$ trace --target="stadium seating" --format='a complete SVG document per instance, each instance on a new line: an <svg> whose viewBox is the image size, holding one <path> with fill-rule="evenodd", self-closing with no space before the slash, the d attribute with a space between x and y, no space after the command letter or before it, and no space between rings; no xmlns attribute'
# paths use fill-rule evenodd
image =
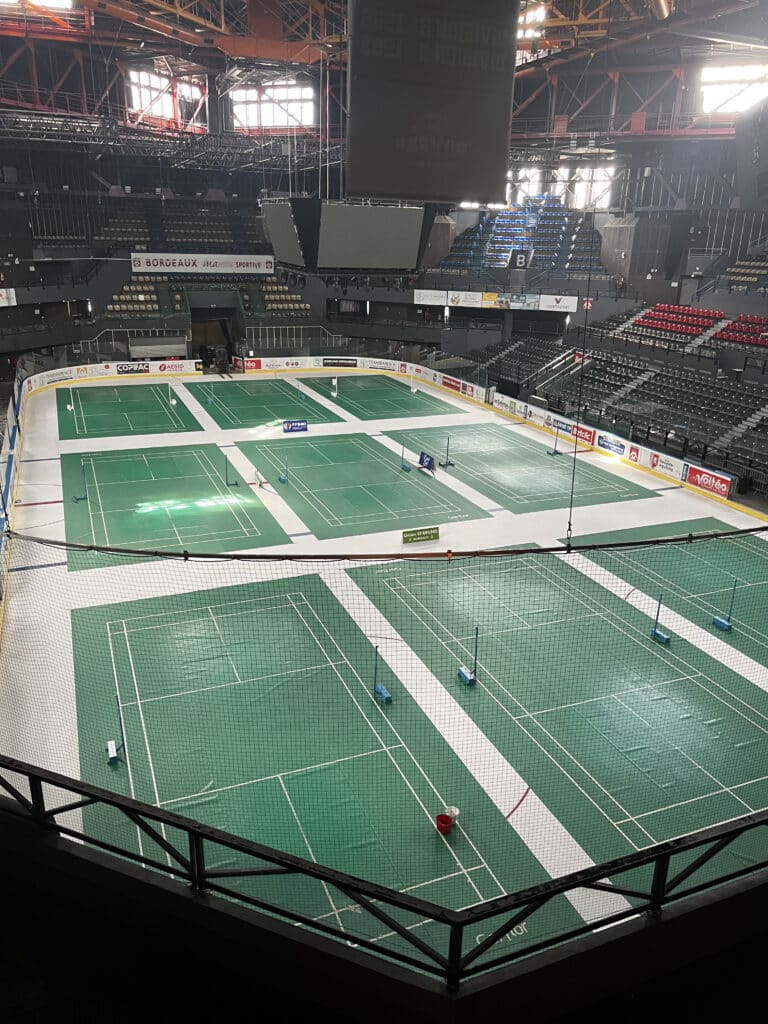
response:
<svg viewBox="0 0 768 1024"><path fill-rule="evenodd" d="M725 316L723 310L709 310L696 307L664 303L659 303L650 309L645 309L612 331L615 337L643 345L666 348L683 348L712 338L719 323Z"/></svg>
<svg viewBox="0 0 768 1024"><path fill-rule="evenodd" d="M719 329L717 333L712 336L714 340L742 345L756 345L764 347L768 346L768 316L763 316L751 314L740 314L736 319L729 322Z"/></svg>

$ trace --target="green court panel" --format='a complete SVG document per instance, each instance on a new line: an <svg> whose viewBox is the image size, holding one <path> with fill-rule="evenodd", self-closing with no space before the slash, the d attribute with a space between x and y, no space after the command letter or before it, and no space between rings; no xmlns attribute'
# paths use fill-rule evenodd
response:
<svg viewBox="0 0 768 1024"><path fill-rule="evenodd" d="M645 548L616 549L585 553L592 561L625 580L632 586L654 597L662 593L664 605L683 615L691 623L702 628L768 668L768 525L764 534ZM574 538L575 543L605 543L642 540L673 536L682 537L699 533L728 531L734 528L716 519L709 518ZM713 616L727 617L735 581L733 628L728 632L713 626Z"/></svg>
<svg viewBox="0 0 768 1024"><path fill-rule="evenodd" d="M79 387L59 387L56 392L59 438L64 441L84 438L200 431L202 428L169 382L153 384L110 385L96 384Z"/></svg>
<svg viewBox="0 0 768 1024"><path fill-rule="evenodd" d="M383 375L352 376L339 374L335 388L330 377L313 377L304 379L305 385L329 399L346 411L363 420L461 414L468 411L440 399L421 387L413 392L408 384Z"/></svg>
<svg viewBox="0 0 768 1024"><path fill-rule="evenodd" d="M286 420L306 419L311 424L337 422L342 421L340 417L301 392L291 383L283 379L272 380L267 379L218 382L193 382L185 385L221 428L233 428L265 426L279 426Z"/></svg>
<svg viewBox="0 0 768 1024"><path fill-rule="evenodd" d="M403 472L400 456L365 434L312 439L303 437L260 442L242 442L237 445L288 503L315 536L322 539L488 518L488 514L414 466L411 472ZM279 480L288 460L288 482L282 485Z"/></svg>
<svg viewBox="0 0 768 1024"><path fill-rule="evenodd" d="M237 551L289 543L288 537L266 509L252 487L226 461L226 453L214 445L149 448L143 452L113 451L61 455L66 540L71 543L130 548L151 552L189 550L203 552ZM68 551L69 569L93 567L99 561L90 554Z"/></svg>
<svg viewBox="0 0 768 1024"><path fill-rule="evenodd" d="M395 697L390 705L379 704L372 692L374 641L364 636L318 575L305 576L73 610L72 627L81 772L84 779L267 845L454 908L465 907L547 879L545 871L383 661L377 677ZM384 927L330 888L295 876L245 881L242 892L278 897L290 907L320 921L332 916L353 934L390 942ZM564 898L534 917L519 941L535 941L579 920ZM433 818L450 802L462 809L449 841L438 835ZM109 767L103 754L107 740L125 737L121 762ZM145 853L146 838L123 822L120 838ZM85 808L86 829L106 828L105 812ZM217 866L244 866L243 861L219 860Z"/></svg>
<svg viewBox="0 0 768 1024"><path fill-rule="evenodd" d="M765 807L768 759L768 694L680 638L667 649L650 640L650 620L555 556L527 556L508 559L455 559L450 563L399 563L351 570L351 576L391 624L569 832L597 863ZM477 684L466 687L457 681L458 665L473 665L475 627L479 627Z"/></svg>
<svg viewBox="0 0 768 1024"><path fill-rule="evenodd" d="M489 424L468 424L448 427L387 431L387 435L416 453L423 450L434 456L436 463L445 461L447 445L449 458L455 465L437 471L442 480L451 475L497 502L499 506L516 513L526 513L568 506L573 470L572 455L547 456L547 444L527 440L516 429ZM575 506L609 503L658 496L653 492L577 458L574 499ZM568 441L561 437L558 444L565 450Z"/></svg>

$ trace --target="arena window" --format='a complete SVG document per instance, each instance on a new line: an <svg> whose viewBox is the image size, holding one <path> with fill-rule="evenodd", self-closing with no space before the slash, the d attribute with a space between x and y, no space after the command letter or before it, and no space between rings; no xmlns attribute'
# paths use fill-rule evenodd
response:
<svg viewBox="0 0 768 1024"><path fill-rule="evenodd" d="M52 10L70 10L73 5L72 0L28 0L29 6L40 6ZM26 6L19 0L0 0L0 6L7 7L19 7Z"/></svg>
<svg viewBox="0 0 768 1024"><path fill-rule="evenodd" d="M233 90L231 94L233 111L236 127L243 129L258 128L290 128L312 126L315 122L314 91L311 86L302 85L292 80L283 80L259 87Z"/></svg>
<svg viewBox="0 0 768 1024"><path fill-rule="evenodd" d="M739 113L747 110L756 104L768 98L768 65L748 65L703 67L701 73L702 112L707 113Z"/></svg>

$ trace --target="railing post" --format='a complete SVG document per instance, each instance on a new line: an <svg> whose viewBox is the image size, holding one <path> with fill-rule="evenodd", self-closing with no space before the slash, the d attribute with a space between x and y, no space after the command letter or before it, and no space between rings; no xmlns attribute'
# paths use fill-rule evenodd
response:
<svg viewBox="0 0 768 1024"><path fill-rule="evenodd" d="M463 938L464 925L460 924L452 924L449 942L448 959L448 968L446 974L446 981L448 989L454 993L458 991L461 978L461 965Z"/></svg>
<svg viewBox="0 0 768 1024"><path fill-rule="evenodd" d="M34 820L41 824L45 821L45 803L43 793L42 781L36 777L30 776L29 780L32 809L32 816Z"/></svg>
<svg viewBox="0 0 768 1024"><path fill-rule="evenodd" d="M661 911L667 883L670 860L670 854L664 854L655 861L651 887L651 901L652 905L650 913L657 914Z"/></svg>
<svg viewBox="0 0 768 1024"><path fill-rule="evenodd" d="M201 895L205 890L205 858L203 838L199 833L192 831L189 834L189 846L190 864L191 884L193 891L196 895Z"/></svg>

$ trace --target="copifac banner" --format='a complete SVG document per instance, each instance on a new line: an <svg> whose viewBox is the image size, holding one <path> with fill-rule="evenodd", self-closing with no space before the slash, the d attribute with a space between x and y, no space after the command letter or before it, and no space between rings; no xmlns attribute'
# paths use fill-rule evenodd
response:
<svg viewBox="0 0 768 1024"><path fill-rule="evenodd" d="M184 254L162 253L131 253L131 268L134 273L192 274L197 275L217 274L248 275L270 275L274 273L274 259L271 255L258 256L243 254Z"/></svg>

